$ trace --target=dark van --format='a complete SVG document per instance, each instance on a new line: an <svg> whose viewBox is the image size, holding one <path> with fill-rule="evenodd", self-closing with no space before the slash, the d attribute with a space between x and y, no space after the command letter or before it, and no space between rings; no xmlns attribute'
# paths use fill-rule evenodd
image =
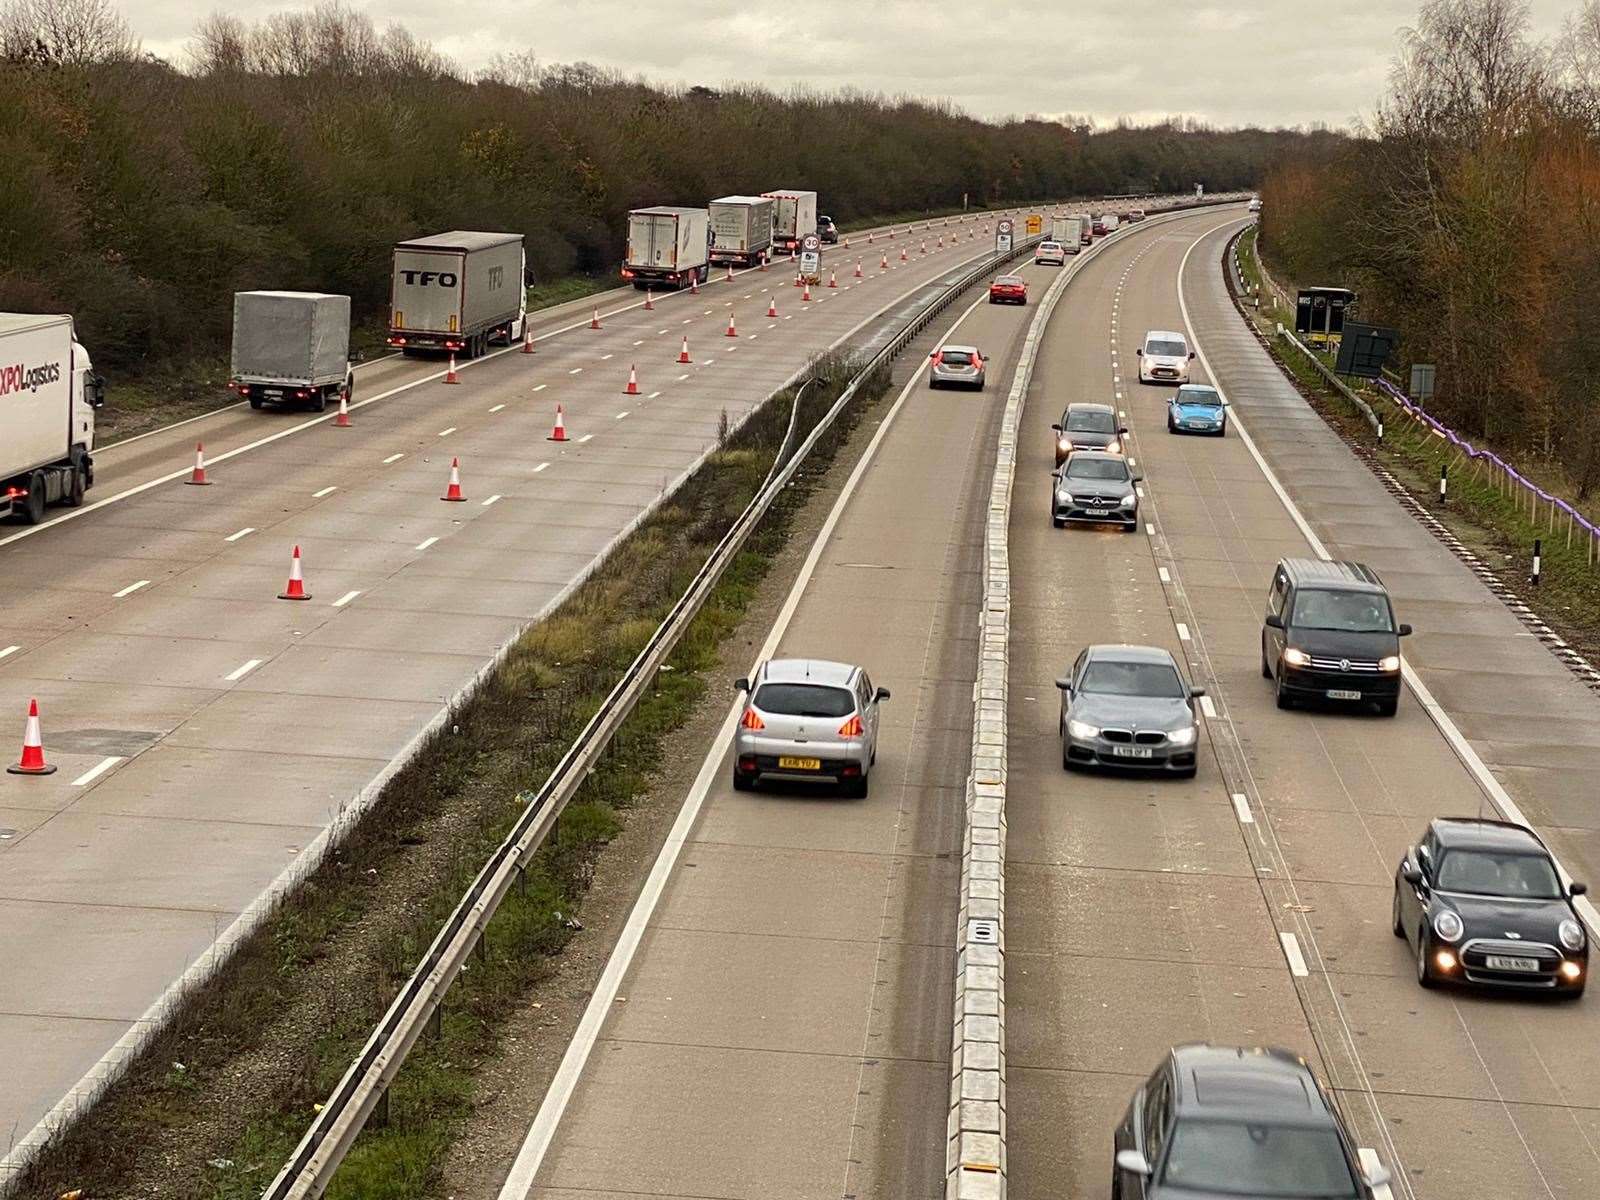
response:
<svg viewBox="0 0 1600 1200"><path fill-rule="evenodd" d="M1399 639L1412 633L1409 624L1396 624L1390 598L1380 578L1366 564L1287 558L1278 563L1272 578L1261 641L1263 677L1274 680L1278 707L1287 708L1298 699L1375 705L1382 715L1395 716L1402 682Z"/></svg>

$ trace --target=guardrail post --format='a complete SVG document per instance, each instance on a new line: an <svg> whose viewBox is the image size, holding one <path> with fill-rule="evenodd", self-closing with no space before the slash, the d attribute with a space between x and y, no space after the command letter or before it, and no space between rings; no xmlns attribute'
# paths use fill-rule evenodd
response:
<svg viewBox="0 0 1600 1200"><path fill-rule="evenodd" d="M369 1124L379 1127L384 1127L389 1124L390 1112L390 1090L386 1086L380 1095L369 1119Z"/></svg>
<svg viewBox="0 0 1600 1200"><path fill-rule="evenodd" d="M435 1005L427 1023L427 1029L430 1036L436 1041L442 1037L442 1021L443 999L442 996Z"/></svg>
<svg viewBox="0 0 1600 1200"><path fill-rule="evenodd" d="M1448 486L1447 475L1448 469L1447 465L1441 465L1439 483L1439 502L1443 504L1447 503L1447 492Z"/></svg>

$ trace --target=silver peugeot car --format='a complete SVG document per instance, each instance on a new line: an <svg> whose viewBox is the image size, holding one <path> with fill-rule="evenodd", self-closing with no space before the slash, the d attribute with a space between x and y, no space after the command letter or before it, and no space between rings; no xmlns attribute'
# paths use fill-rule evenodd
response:
<svg viewBox="0 0 1600 1200"><path fill-rule="evenodd" d="M1197 771L1198 719L1194 708L1205 689L1186 686L1171 653L1156 647L1102 644L1090 646L1081 652L1068 675L1055 682L1062 695L1059 721L1063 768L1100 766L1152 770L1192 777Z"/></svg>
<svg viewBox="0 0 1600 1200"><path fill-rule="evenodd" d="M986 362L981 352L976 347L961 345L946 345L932 352L929 385L930 389L944 386L974 388L981 391L984 387Z"/></svg>
<svg viewBox="0 0 1600 1200"><path fill-rule="evenodd" d="M734 736L733 787L741 792L767 780L836 783L845 794L860 799L868 794L870 773L876 757L880 704L891 697L887 688L875 688L863 667L818 659L774 659L761 664L753 678L740 678L735 686L747 696Z"/></svg>

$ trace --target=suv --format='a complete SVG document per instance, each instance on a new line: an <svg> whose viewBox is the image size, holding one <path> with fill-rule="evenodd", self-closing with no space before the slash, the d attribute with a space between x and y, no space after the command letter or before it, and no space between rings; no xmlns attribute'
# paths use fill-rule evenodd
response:
<svg viewBox="0 0 1600 1200"><path fill-rule="evenodd" d="M1376 1162L1365 1168L1334 1103L1302 1058L1285 1050L1188 1044L1173 1048L1135 1094L1114 1135L1114 1162L1111 1195L1118 1200L1245 1197L1315 1197L1321 1200L1368 1200L1391 1181L1389 1172Z"/></svg>
<svg viewBox="0 0 1600 1200"><path fill-rule="evenodd" d="M1054 470L1051 513L1053 525L1058 529L1070 522L1097 524L1112 523L1121 525L1125 532L1135 532L1138 527L1138 484L1144 476L1133 471L1123 456L1104 451L1072 451L1061 466Z"/></svg>
<svg viewBox="0 0 1600 1200"><path fill-rule="evenodd" d="M864 668L820 659L767 660L752 678L740 678L735 686L748 696L734 735L733 787L745 791L766 780L836 783L846 795L863 799L868 793L870 772L876 758L880 703L891 698L888 689L874 688Z"/></svg>
<svg viewBox="0 0 1600 1200"><path fill-rule="evenodd" d="M1278 708L1288 708L1297 698L1374 704L1384 716L1396 715L1401 683L1399 639L1412 633L1411 625L1395 622L1390 598L1379 576L1363 563L1286 558L1277 564L1270 585L1261 639L1261 675L1275 683Z"/></svg>
<svg viewBox="0 0 1600 1200"><path fill-rule="evenodd" d="M819 240L823 243L833 244L838 243L840 235L836 225L831 217L823 215L817 218Z"/></svg>

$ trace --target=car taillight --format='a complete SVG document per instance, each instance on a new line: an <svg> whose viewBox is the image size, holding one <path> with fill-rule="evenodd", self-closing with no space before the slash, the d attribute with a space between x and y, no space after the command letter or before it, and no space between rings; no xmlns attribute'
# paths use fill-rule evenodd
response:
<svg viewBox="0 0 1600 1200"><path fill-rule="evenodd" d="M764 730L765 726L759 714L751 708L746 710L740 722L742 728L752 731L759 731Z"/></svg>
<svg viewBox="0 0 1600 1200"><path fill-rule="evenodd" d="M864 731L863 723L859 715L852 717L840 727L838 732L840 736L853 738L862 736Z"/></svg>
<svg viewBox="0 0 1600 1200"><path fill-rule="evenodd" d="M935 351L931 356L933 365L937 366L942 363L942 351Z"/></svg>

